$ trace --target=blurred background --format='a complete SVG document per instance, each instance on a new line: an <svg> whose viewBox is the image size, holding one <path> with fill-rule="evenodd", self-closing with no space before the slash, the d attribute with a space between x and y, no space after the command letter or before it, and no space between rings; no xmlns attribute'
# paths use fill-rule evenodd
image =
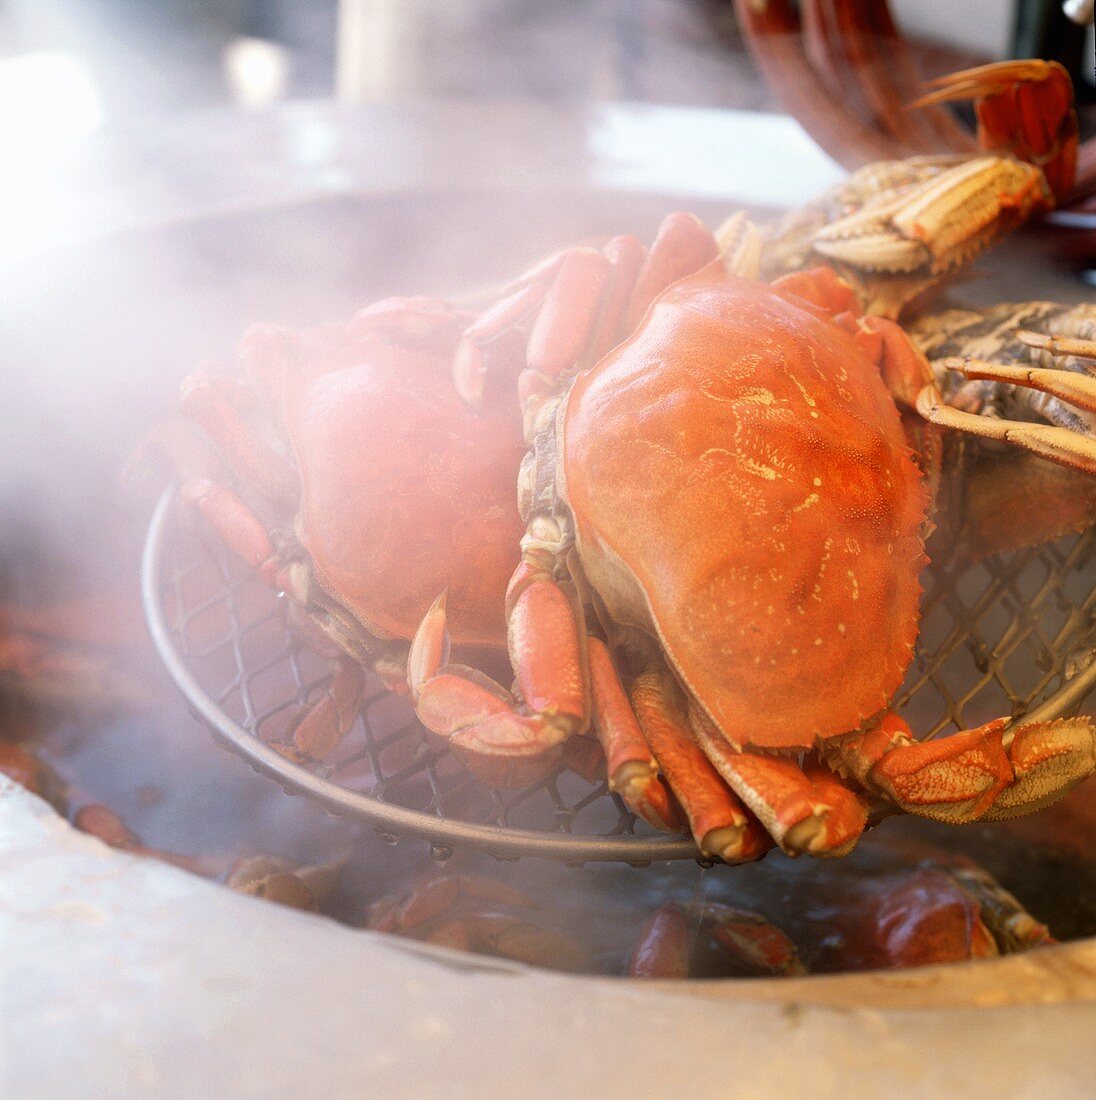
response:
<svg viewBox="0 0 1096 1100"><path fill-rule="evenodd" d="M166 213L165 193L209 185L203 178L217 113L235 109L254 112L289 101L389 104L490 101L546 104L562 109L611 101L776 112L782 103L755 68L736 19L734 0L225 0L8 0L0 5L0 135L7 158L0 189L0 232L4 265L66 238L114 228L142 202L145 214ZM1060 60L1074 77L1085 135L1093 132L1093 29L1067 20L1059 0L895 0L890 7L924 79L990 59L1036 56ZM164 150L163 126L173 120L199 118L205 113L206 133L196 126L187 146ZM328 156L322 125L294 152L297 161ZM773 6L795 13L791 0ZM1070 0L1080 13L1086 0Z"/></svg>
<svg viewBox="0 0 1096 1100"><path fill-rule="evenodd" d="M531 98L564 102L616 99L759 109L771 108L774 102L759 84L737 31L732 0L263 0L9 0L0 7L0 113L8 125L30 126L31 116L55 131L73 134L140 118L229 104L255 106L285 98L341 97L369 101L429 97ZM1091 34L1067 22L1054 0L895 0L891 7L902 30L917 43L933 70L971 61L1012 56L1058 57L1073 71L1081 95L1092 95Z"/></svg>

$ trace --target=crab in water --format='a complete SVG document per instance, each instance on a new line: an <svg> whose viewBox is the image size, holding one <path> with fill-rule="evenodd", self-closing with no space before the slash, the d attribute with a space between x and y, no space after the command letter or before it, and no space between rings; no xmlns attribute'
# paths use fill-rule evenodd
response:
<svg viewBox="0 0 1096 1100"><path fill-rule="evenodd" d="M658 827L675 828L681 810L702 852L732 862L756 859L776 843L789 854L844 855L882 805L955 823L1028 813L1059 797L1096 767L1096 723L1080 718L1008 727L1005 717L933 742L918 742L888 707L913 655L935 448L912 454L902 416L998 439L1084 472L1096 475L1096 448L1086 435L1066 428L992 419L945 405L926 358L889 317L1002 232L1053 200L1047 173L1006 153L945 166L884 202L877 196L842 227L847 269L898 267L880 281L875 315L867 315L856 287L827 267L795 272L770 284L757 281L761 245L743 218L731 221L716 237L687 214L669 217L649 254L633 237L614 238L603 250L571 249L536 268L522 284L525 310L537 309L518 386L527 443L519 487L526 532L505 601L515 692L447 660L447 606L442 596L423 619L412 646L407 676L425 726L460 743L461 755L485 778L503 784L551 767L567 739L595 730L607 757L610 784L637 814ZM1093 397L1071 371L1015 371L990 364L967 364L967 374L1032 386L1084 407ZM485 373L457 370L454 377L467 405L479 405ZM955 85L995 95L1001 90L964 73ZM1096 345L1080 342L1069 351L1096 357Z"/></svg>
<svg viewBox="0 0 1096 1100"><path fill-rule="evenodd" d="M464 408L450 380L448 368L460 338L467 340L470 316L439 301L420 299L387 299L359 312L349 324L299 331L273 326L253 327L239 345L244 377L193 375L183 383L182 409L204 429L228 464L235 486L207 477L188 478L180 494L209 520L223 540L299 612L299 626L334 642L343 656L329 694L303 716L293 735L297 753L321 759L346 731L356 715L362 689L361 667L376 671L391 689L405 690L407 641L440 587L448 587L456 645L502 649L505 636L501 602L522 529L514 504L514 479L524 449L519 420L513 413L513 381L496 362L495 385L475 414ZM501 359L506 348L490 349Z"/></svg>
<svg viewBox="0 0 1096 1100"><path fill-rule="evenodd" d="M497 878L475 873L435 874L376 900L369 908L366 926L373 930L405 936L438 946L497 956L531 964L571 971L587 969L588 960L582 947L572 938L546 925L541 919L536 902L530 896Z"/></svg>
<svg viewBox="0 0 1096 1100"><path fill-rule="evenodd" d="M649 917L634 944L626 969L630 977L682 979L702 974L789 978L809 973L899 969L1021 953L1057 942L1046 927L989 873L970 860L952 856L926 860L897 872L872 876L868 882L848 881L839 905L820 922L820 939L798 944L761 914L714 902L665 903Z"/></svg>

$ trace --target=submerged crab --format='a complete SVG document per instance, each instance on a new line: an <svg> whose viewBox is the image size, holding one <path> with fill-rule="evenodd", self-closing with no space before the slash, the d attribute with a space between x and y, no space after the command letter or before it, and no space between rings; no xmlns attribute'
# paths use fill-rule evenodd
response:
<svg viewBox="0 0 1096 1100"><path fill-rule="evenodd" d="M865 316L856 291L829 268L793 274L770 286L756 281L759 245L740 219L715 238L694 218L669 218L649 255L634 238L616 238L601 251L573 249L529 273L524 309L539 305L519 386L529 451L522 468L523 556L507 591L508 640L517 686L514 694L466 669L446 665L446 603L441 597L424 619L412 647L408 677L424 724L458 743L463 758L490 782L506 783L549 767L567 739L594 728L607 754L610 783L646 821L673 828L679 804L702 851L731 862L757 858L775 842L789 853L841 854L850 850L878 802L954 823L1031 812L1062 794L1096 766L1096 726L1086 718L1008 727L1003 718L934 742L919 743L886 706L905 675L916 636L928 495L898 412L1014 444L1087 473L1096 473L1096 449L1086 436L1065 428L992 419L945 405L923 354L890 319ZM883 267L897 255L901 276L887 276L880 311L891 313L1052 196L1043 171L1008 155L944 167L897 197L857 212L850 266ZM1092 394L1070 371L1015 371L991 364L967 364L967 375L1023 383L1091 408ZM475 406L483 376L457 373L462 395ZM1096 345L1048 343L1049 349L1096 356ZM920 458L932 470L932 448Z"/></svg>
<svg viewBox="0 0 1096 1100"><path fill-rule="evenodd" d="M1017 898L978 865L964 858L928 859L899 872L874 876L867 882L849 881L839 901L820 923L825 930L814 943L797 944L763 915L718 903L664 904L650 916L633 947L626 972L632 977L684 979L706 973L770 977L796 977L812 972L838 972L905 968L1014 954L1056 943L1048 928L1028 912Z"/></svg>

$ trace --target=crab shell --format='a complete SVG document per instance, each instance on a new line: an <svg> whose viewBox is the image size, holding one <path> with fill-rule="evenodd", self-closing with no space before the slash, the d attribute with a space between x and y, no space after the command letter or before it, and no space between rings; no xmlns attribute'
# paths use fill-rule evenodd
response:
<svg viewBox="0 0 1096 1100"><path fill-rule="evenodd" d="M514 483L524 449L520 421L512 415L512 394L490 395L482 414L473 414L460 401L448 376L450 350L394 345L374 336L358 336L351 327L331 326L296 334L284 329L258 328L249 333L241 347L245 368L274 397L299 474L300 500L295 526L297 538L311 557L314 577L326 593L379 637L410 637L438 591L448 586L456 644L504 645L503 594L517 559L522 525L516 509Z"/></svg>
<svg viewBox="0 0 1096 1100"><path fill-rule="evenodd" d="M903 679L917 631L926 496L896 409L876 367L846 332L803 300L764 284L738 279L713 264L665 291L634 336L577 379L557 420L558 444L583 567L614 623L638 627L657 636L678 676L732 744L766 750L795 750L852 730L885 706Z"/></svg>

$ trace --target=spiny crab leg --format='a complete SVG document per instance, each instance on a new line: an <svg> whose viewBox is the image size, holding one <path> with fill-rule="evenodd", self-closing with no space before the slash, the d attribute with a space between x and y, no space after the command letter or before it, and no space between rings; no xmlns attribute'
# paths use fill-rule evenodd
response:
<svg viewBox="0 0 1096 1100"><path fill-rule="evenodd" d="M1006 732L1007 719L997 719L982 726L926 742L914 739L907 723L891 713L870 730L829 743L824 751L828 764L840 773L849 775L866 790L884 798L906 812L951 823L961 823L1018 816L1056 800L1096 768L1096 724L1088 717L1027 724Z"/></svg>

